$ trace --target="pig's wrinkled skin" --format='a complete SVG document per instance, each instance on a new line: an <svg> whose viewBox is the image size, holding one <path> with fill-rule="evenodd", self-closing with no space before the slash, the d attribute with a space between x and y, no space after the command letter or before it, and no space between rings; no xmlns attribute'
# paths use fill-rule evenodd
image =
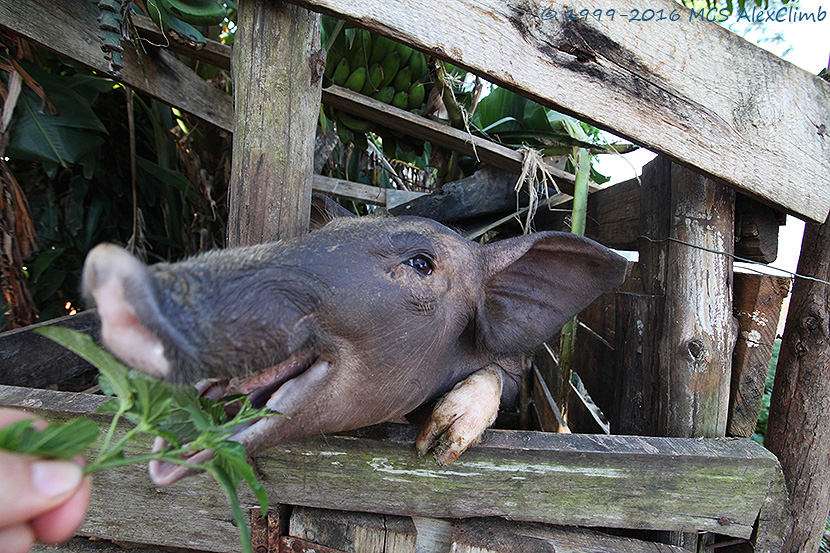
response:
<svg viewBox="0 0 830 553"><path fill-rule="evenodd" d="M420 454L434 448L438 463L451 463L494 421L499 405L515 400L522 375L517 357L555 335L562 325L601 293L623 282L626 260L597 243L571 234L544 232L483 245L468 241L435 221L416 217L374 218L345 217L332 202L315 197L315 209L331 221L305 236L281 242L210 252L182 262L147 267L118 246L100 245L90 253L84 266L83 287L98 306L104 342L113 353L138 370L180 383L198 383L201 391L212 398L235 392L249 393L253 402L290 416L265 418L234 436L251 453L293 438L363 427L403 416L443 395L417 440ZM163 485L186 475L187 468L157 465L150 468L154 481Z"/></svg>

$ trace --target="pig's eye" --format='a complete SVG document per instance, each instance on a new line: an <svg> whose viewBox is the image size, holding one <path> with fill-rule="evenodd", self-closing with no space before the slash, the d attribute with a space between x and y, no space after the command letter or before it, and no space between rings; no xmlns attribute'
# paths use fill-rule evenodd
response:
<svg viewBox="0 0 830 553"><path fill-rule="evenodd" d="M418 254L404 262L413 268L421 274L425 276L431 275L433 271L433 261L427 256L423 254Z"/></svg>

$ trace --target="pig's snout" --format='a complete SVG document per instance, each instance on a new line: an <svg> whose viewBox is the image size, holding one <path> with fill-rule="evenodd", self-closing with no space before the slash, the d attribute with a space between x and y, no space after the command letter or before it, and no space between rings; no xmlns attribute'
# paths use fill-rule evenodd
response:
<svg viewBox="0 0 830 553"><path fill-rule="evenodd" d="M136 369L156 377L165 378L169 376L171 368L165 354L165 349L161 341L140 320L135 305L139 304L159 310L150 291L150 278L146 267L137 259L122 248L109 244L100 244L87 255L83 270L84 295L95 301L102 324L102 339L117 356Z"/></svg>

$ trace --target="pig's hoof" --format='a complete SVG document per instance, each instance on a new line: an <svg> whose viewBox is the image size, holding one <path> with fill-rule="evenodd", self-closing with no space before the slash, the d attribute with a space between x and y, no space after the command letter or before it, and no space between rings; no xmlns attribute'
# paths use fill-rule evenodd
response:
<svg viewBox="0 0 830 553"><path fill-rule="evenodd" d="M431 449L437 463L443 466L451 464L468 448L479 441L483 433L495 420L498 413L502 389L502 372L498 366L491 365L474 373L454 387L437 405L416 439L416 447L420 456L426 455Z"/></svg>

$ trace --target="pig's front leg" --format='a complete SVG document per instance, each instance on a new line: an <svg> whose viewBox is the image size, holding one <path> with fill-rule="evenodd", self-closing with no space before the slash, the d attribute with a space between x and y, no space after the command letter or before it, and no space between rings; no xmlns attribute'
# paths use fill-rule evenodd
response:
<svg viewBox="0 0 830 553"><path fill-rule="evenodd" d="M501 399L503 383L503 369L498 365L492 364L477 371L459 383L439 401L417 437L416 444L418 453L422 456L432 449L436 463L443 466L451 464L469 447L477 443L483 433L496 419Z"/></svg>

